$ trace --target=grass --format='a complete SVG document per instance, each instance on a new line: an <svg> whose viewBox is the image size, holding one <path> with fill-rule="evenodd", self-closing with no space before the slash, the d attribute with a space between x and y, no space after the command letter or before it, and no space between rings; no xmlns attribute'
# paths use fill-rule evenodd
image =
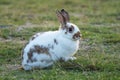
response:
<svg viewBox="0 0 120 80"><path fill-rule="evenodd" d="M120 46L120 4L119 6L120 2L119 0L66 0L68 1L60 0L18 0L0 0L0 55L0 80L120 80ZM80 45L80 49L75 56L77 57L77 60L64 63L56 63L52 68L48 69L37 70L27 71L22 70L19 68L21 64L21 51L26 42L27 42L32 35L38 32L40 32L59 29L58 28L59 24L56 17L55 10L60 9L64 8L70 13L71 17L71 22L72 22L78 25L81 31L83 36L83 40L82 40Z"/></svg>

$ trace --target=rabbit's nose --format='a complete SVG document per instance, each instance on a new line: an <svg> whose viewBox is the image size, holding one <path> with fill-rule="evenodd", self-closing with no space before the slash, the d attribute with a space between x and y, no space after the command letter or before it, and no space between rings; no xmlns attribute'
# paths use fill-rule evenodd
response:
<svg viewBox="0 0 120 80"><path fill-rule="evenodd" d="M79 31L73 35L73 39L80 39L78 38L82 37L82 35Z"/></svg>

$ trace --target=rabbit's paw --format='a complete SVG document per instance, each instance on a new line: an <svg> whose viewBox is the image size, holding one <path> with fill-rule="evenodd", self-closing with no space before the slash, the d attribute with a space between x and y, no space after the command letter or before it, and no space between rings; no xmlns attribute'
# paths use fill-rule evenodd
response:
<svg viewBox="0 0 120 80"><path fill-rule="evenodd" d="M64 61L69 61L76 60L78 58L74 57L66 57L65 56Z"/></svg>

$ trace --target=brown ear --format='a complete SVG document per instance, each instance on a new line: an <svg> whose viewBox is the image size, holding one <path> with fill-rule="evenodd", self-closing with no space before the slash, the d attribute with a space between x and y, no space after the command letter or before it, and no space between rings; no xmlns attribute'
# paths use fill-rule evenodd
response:
<svg viewBox="0 0 120 80"><path fill-rule="evenodd" d="M64 17L66 21L67 22L71 21L70 20L68 12L63 9L62 8L61 12Z"/></svg>
<svg viewBox="0 0 120 80"><path fill-rule="evenodd" d="M61 12L57 10L56 13L57 16L59 21L62 25L63 26L64 26L66 25L66 21L64 17Z"/></svg>

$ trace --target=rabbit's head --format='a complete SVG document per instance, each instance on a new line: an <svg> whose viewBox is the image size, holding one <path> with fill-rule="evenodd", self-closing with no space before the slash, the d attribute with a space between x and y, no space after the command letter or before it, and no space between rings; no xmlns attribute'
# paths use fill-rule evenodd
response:
<svg viewBox="0 0 120 80"><path fill-rule="evenodd" d="M60 24L60 29L59 30L62 34L64 37L74 40L79 40L82 35L80 32L79 28L74 24L72 23L70 23L70 18L68 12L63 9L61 11L57 10L56 13L59 21L61 25Z"/></svg>

